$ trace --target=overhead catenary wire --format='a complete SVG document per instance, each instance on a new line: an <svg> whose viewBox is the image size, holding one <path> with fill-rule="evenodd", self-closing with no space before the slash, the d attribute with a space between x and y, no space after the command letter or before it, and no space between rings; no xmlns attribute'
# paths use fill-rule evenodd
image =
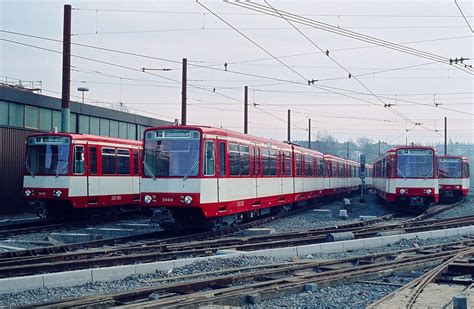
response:
<svg viewBox="0 0 474 309"><path fill-rule="evenodd" d="M357 78L358 77L348 70L331 56L328 51L326 52L317 44L310 38L299 29L289 20L279 13L269 2L265 0L265 2L269 6L276 12L286 21L299 33L305 38L322 53L324 54L325 53L327 57L329 57L337 66L343 70L348 74L349 74L349 79L352 75L357 82L374 96L377 100L383 104L385 104L385 102L379 97L363 83Z"/></svg>
<svg viewBox="0 0 474 309"><path fill-rule="evenodd" d="M96 48L108 51L123 53L135 56L143 57L161 60L172 62L179 63L179 61L177 61L166 59L144 55L108 49L104 48L87 45L79 44L79 45L91 48ZM1 30L0 31L15 34L37 38L45 39L53 41L62 42L58 40L47 38L36 36ZM249 75L260 78L272 78L268 77L254 74L249 74L238 72L232 72L237 74ZM373 104L371 101L361 100L352 96L346 95L346 97L362 101L368 103ZM204 87L198 87L199 89L204 90L211 93L211 90ZM180 81L169 79L170 81L167 82L180 83ZM240 102L240 99L231 98L233 101ZM340 95L342 94L335 92L331 92L334 94ZM146 72L152 75L160 76L152 73ZM299 84L303 83L294 82L292 83ZM460 112L452 109L447 109L450 110ZM417 104L417 102L413 102L413 104ZM136 70L135 67L131 69ZM55 51L53 51L59 53L61 52ZM442 107L446 110L447 108ZM215 69L221 71L223 70ZM165 80L161 82L166 82ZM116 77L119 78L121 77ZM283 79L278 79L281 80Z"/></svg>
<svg viewBox="0 0 474 309"><path fill-rule="evenodd" d="M471 39L472 38L471 34L466 36L446 37L442 38L430 39L410 41L397 42L396 44L405 44L422 43L429 42L450 40L463 39L467 38ZM366 49L375 48L381 46L371 44L366 46L352 47L332 49L331 51L332 53L342 51L346 51L362 49ZM269 60L271 60L274 58L268 57L266 58L260 58L228 62L230 64L238 64L258 62ZM319 54L319 52L306 52L304 53L300 53L284 55L277 56L280 58L287 58L305 56L310 55ZM221 65L223 61L219 61L213 66ZM202 62L200 61L194 61L190 60L190 62Z"/></svg>
<svg viewBox="0 0 474 309"><path fill-rule="evenodd" d="M454 2L462 16L464 20L468 26L471 32L474 32L474 31L466 17L461 8L457 2L458 1L454 0Z"/></svg>
<svg viewBox="0 0 474 309"><path fill-rule="evenodd" d="M293 84L306 85L306 82L301 82L261 75L243 72L235 71L229 69L226 71L223 69L216 68L193 64L188 64L192 66L200 67L223 72L227 72L233 74L270 80L276 81L280 82L271 85ZM177 64L181 64L180 61L168 59L136 53L101 47L84 44L76 43L72 43L73 45L105 51L133 56L150 59L164 61ZM0 29L0 32L45 40L57 42L62 42L62 40L22 33ZM206 89L202 86L199 88L209 92L214 90L215 86L209 86L210 89ZM354 99L353 97L346 94L338 93L333 91L333 94L344 95L349 98ZM166 78L166 79L170 80L175 83L180 83L180 81L174 79ZM357 100L365 102L369 104L375 104L369 101L357 99ZM147 73L164 78L160 75L155 74L150 72L145 72ZM319 85L312 85L317 88L322 87ZM240 100L233 98L234 101L240 101ZM252 87L255 87L255 85L248 85ZM57 51L53 52L61 53ZM191 83L190 86L194 86ZM339 90L343 90L340 87Z"/></svg>
<svg viewBox="0 0 474 309"><path fill-rule="evenodd" d="M213 15L227 25L233 29L253 44L270 56L287 68L294 73L302 78L303 80L308 81L308 85L311 84L310 80L301 74L297 71L286 64L286 63L279 59L260 45L243 33L236 28L231 24L216 14L211 10L197 0L195 1ZM413 123L415 123L411 120L400 112L393 109L389 108L390 111L402 118ZM373 105L380 106L380 105L370 101L365 101L368 103ZM335 91L331 90L322 88L324 90L337 93ZM348 95L342 95L344 96L354 98ZM381 107L386 107L384 103ZM356 98L358 100L362 100L357 98ZM314 86L317 87L319 86Z"/></svg>
<svg viewBox="0 0 474 309"><path fill-rule="evenodd" d="M147 74L161 78L166 80L173 81L176 83L181 84L181 81L171 78L167 77L157 74L145 71L143 71L140 69L123 65L112 63L107 61L99 60L87 57L71 54L71 57L73 57L85 60L103 64L120 68L130 70ZM7 39L0 38L1 41L9 42L11 43L25 46L38 49L55 53L62 54L62 52L55 50L43 47L25 43ZM205 90L203 91L215 93L217 95L236 101L240 102L240 100L221 93L216 91L213 91L209 89L191 84L188 83L188 86L198 89Z"/></svg>
<svg viewBox="0 0 474 309"><path fill-rule="evenodd" d="M386 18L390 17L395 18L457 18L457 15L433 15L411 14L305 14L305 16L335 17L363 17ZM119 9L91 8L85 8L75 7L71 10L80 11L107 12L132 13L139 13L162 14L179 14L200 15L207 14L202 12L184 11L176 11L154 10ZM262 15L257 13L224 12L218 12L218 14L223 15L251 16L252 15Z"/></svg>
<svg viewBox="0 0 474 309"><path fill-rule="evenodd" d="M457 64L450 64L450 58L441 56L431 53L399 44L380 39L367 35L337 27L312 19L307 18L300 15L294 14L281 10L277 10L278 13L271 9L252 2L242 2L238 1L236 2L226 2L226 3L262 13L268 15L280 18L284 16L288 19L297 23L313 27L325 31L373 44L390 49L415 56L435 61L440 61L445 64L452 65L458 69L473 75L472 70L467 69Z"/></svg>

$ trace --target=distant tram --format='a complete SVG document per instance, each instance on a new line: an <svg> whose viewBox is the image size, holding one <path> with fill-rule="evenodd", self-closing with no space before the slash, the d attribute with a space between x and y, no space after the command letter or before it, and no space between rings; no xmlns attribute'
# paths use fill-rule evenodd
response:
<svg viewBox="0 0 474 309"><path fill-rule="evenodd" d="M468 194L470 186L470 166L467 158L460 156L438 156L438 165L439 185L440 195L444 197L455 197L459 198L466 197Z"/></svg>
<svg viewBox="0 0 474 309"><path fill-rule="evenodd" d="M434 148L418 146L407 146L392 148L374 161L373 166L373 171L372 186L375 190L378 196L390 203L402 207L403 209L417 211L423 210L439 200L439 185L436 166L436 152Z"/></svg>
<svg viewBox="0 0 474 309"><path fill-rule="evenodd" d="M23 185L26 205L31 211L36 213L41 217L65 217L73 214L75 210L107 210L127 206L139 206L140 198L139 184L141 171L139 162L142 142L82 134L52 133L30 135L26 140L27 146L24 181Z"/></svg>

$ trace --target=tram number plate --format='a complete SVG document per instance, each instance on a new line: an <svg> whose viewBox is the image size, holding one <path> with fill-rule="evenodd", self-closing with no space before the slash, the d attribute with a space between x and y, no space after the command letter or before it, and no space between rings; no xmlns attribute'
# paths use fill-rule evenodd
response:
<svg viewBox="0 0 474 309"><path fill-rule="evenodd" d="M162 202L173 202L174 200L175 199L169 197L167 198L162 198Z"/></svg>
<svg viewBox="0 0 474 309"><path fill-rule="evenodd" d="M120 201L122 199L121 195L115 195L111 197L111 200L114 201Z"/></svg>

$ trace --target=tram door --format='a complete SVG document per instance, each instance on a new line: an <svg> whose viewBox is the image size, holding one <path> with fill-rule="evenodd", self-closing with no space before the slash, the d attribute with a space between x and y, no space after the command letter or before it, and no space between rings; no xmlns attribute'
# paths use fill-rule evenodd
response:
<svg viewBox="0 0 474 309"><path fill-rule="evenodd" d="M208 203L219 202L219 185L216 168L217 167L216 160L216 144L215 140L205 139L204 142L203 167L203 177L201 185L201 192L203 193L201 197L201 202Z"/></svg>
<svg viewBox="0 0 474 309"><path fill-rule="evenodd" d="M98 198L100 195L100 177L97 176L98 167L97 162L98 162L97 157L98 153L97 146L90 146L89 144L88 151L88 173L87 179L88 203L93 205L98 203Z"/></svg>
<svg viewBox="0 0 474 309"><path fill-rule="evenodd" d="M71 196L87 196L87 190L88 192L87 183L87 176L85 162L85 153L87 144L85 145L80 145L76 144L73 148L73 164L72 169L73 177L70 178L70 191Z"/></svg>
<svg viewBox="0 0 474 309"><path fill-rule="evenodd" d="M251 164L250 179L249 177L250 183L250 193L249 197L253 198L257 198L258 196L258 189L257 176L260 175L260 150L255 144L251 144L250 147L250 158Z"/></svg>
<svg viewBox="0 0 474 309"><path fill-rule="evenodd" d="M227 185L226 180L228 163L227 162L227 147L226 142L221 140L217 139L218 149L218 154L217 156L218 160L217 181L217 188L218 202L227 201Z"/></svg>

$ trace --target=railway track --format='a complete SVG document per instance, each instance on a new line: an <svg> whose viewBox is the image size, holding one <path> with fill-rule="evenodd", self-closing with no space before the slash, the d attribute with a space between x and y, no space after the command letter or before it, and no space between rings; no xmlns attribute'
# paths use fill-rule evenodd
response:
<svg viewBox="0 0 474 309"><path fill-rule="evenodd" d="M411 308L415 305L422 307L429 305L421 300L417 303L420 296L429 285L433 285L440 284L441 289L439 287L434 290L439 292L442 289L445 282L451 285L445 289L451 294L449 290L454 284L462 287L455 290L455 293L464 294L469 294L474 286L473 277L473 268L472 258L474 254L474 248L471 247L458 253L437 267L429 271L412 281L368 306L369 309L382 308L393 308L393 306ZM445 299L444 303L435 304L441 308L445 308L450 304L452 297L457 295L446 295L442 298L437 298L441 301ZM428 291L428 297L432 299L437 297Z"/></svg>
<svg viewBox="0 0 474 309"><path fill-rule="evenodd" d="M407 271L440 265L456 256L473 250L474 240L467 240L443 245L437 245L335 260L305 260L290 263L229 269L210 273L201 273L184 276L164 278L155 281L153 286L141 288L123 292L92 296L32 305L37 308L55 308L119 306L125 308L176 307L195 307L205 305L242 305L281 296L303 292L307 287L315 284L318 288L378 278L390 275L397 271Z"/></svg>
<svg viewBox="0 0 474 309"><path fill-rule="evenodd" d="M99 249L83 252L72 252L51 254L39 256L8 257L4 254L0 260L0 278L81 269L170 260L180 258L206 256L214 255L218 250L229 249L240 251L248 251L305 245L326 242L328 233L351 232L357 238L375 237L378 233L396 230L398 234L402 230L407 233L464 226L474 224L474 215L460 218L435 220L374 226L359 226L344 226L319 229L301 232L282 233L251 237L231 237L208 239L212 232L202 234L193 234L154 241L135 243L118 248ZM208 240L195 240L199 238Z"/></svg>
<svg viewBox="0 0 474 309"><path fill-rule="evenodd" d="M429 209L423 213L407 221L420 221L428 219L433 217L446 211L454 208L464 203L465 201L466 200L462 200L451 204L441 205L437 205Z"/></svg>
<svg viewBox="0 0 474 309"><path fill-rule="evenodd" d="M63 229L78 228L121 220L137 218L143 215L140 211L136 211L119 214L113 217L95 216L83 218L80 217L76 218L64 219L63 221L53 220L45 220L41 219L15 224L7 224L0 226L0 239L12 236L23 234L56 230Z"/></svg>
<svg viewBox="0 0 474 309"><path fill-rule="evenodd" d="M79 250L83 250L108 246L113 246L130 243L134 243L138 246L147 245L147 240L154 239L158 239L158 243L165 242L176 242L211 239L222 237L234 234L246 229L259 226L267 223L273 220L279 219L294 215L325 204L325 201L314 205L308 208L298 208L292 211L284 212L274 215L242 224L237 226L215 231L207 232L188 231L174 232L153 232L121 237L95 240L83 242L58 245L28 249L11 251L0 252L0 261L7 258L30 257L56 254L72 252ZM389 214L375 219L345 224L338 227L341 228L348 228L369 226L376 223L392 219L396 214ZM328 227L317 229L321 231L329 231L334 229L334 227Z"/></svg>

